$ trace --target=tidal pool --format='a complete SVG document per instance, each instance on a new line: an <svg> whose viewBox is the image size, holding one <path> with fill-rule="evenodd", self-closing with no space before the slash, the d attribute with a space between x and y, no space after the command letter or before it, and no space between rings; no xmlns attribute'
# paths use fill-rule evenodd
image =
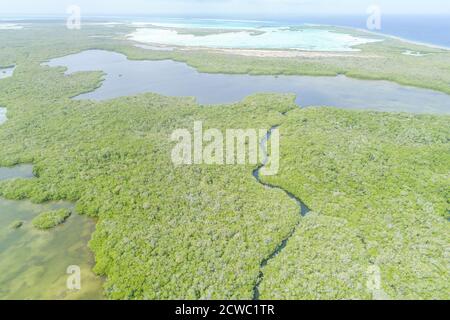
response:
<svg viewBox="0 0 450 320"><path fill-rule="evenodd" d="M10 77L13 75L15 68L15 66L11 67L5 68L0 68L0 79L2 79Z"/></svg>
<svg viewBox="0 0 450 320"><path fill-rule="evenodd" d="M74 205L66 202L55 202L43 204L34 204L28 201L13 201L0 198L0 299L102 299L102 280L92 272L94 258L87 245L95 228L95 220L73 213L64 224L47 231L41 231L34 228L31 222L39 213L61 208L68 208L74 211ZM69 276L67 270L69 266L79 266L81 273L81 289L76 291L69 290L66 283ZM30 172L31 166L17 166L9 169L0 168L0 180L19 177L22 172ZM12 227L18 223L23 225L17 228ZM14 171L17 175L13 176Z"/></svg>
<svg viewBox="0 0 450 320"><path fill-rule="evenodd" d="M102 85L94 91L79 95L74 99L81 99L104 100L147 92L152 92L169 96L195 96L200 104L221 104L238 102L247 96L257 93L293 93L297 95L297 103L303 107L312 106L329 106L347 109L366 109L378 111L386 111L420 113L450 114L450 95L435 91L400 85L389 81L358 80L343 76L331 77L299 76L272 76L201 73L184 63L169 60L157 61L138 61L128 60L124 55L114 52L99 50L91 50L54 59L45 64L52 67L59 66L67 67L66 74L82 71L103 71L105 75Z"/></svg>

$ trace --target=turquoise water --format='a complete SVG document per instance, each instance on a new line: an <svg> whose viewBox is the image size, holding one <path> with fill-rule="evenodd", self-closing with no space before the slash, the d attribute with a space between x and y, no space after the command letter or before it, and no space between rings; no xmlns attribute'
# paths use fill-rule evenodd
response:
<svg viewBox="0 0 450 320"><path fill-rule="evenodd" d="M129 21L137 21L152 22L160 25L173 26L177 24L182 27L186 27L226 29L233 29L269 27L304 26L310 24L318 25L339 26L361 29L367 29L367 15L344 15L298 15L281 17L279 16L240 16L241 20L233 20L239 16L235 15L230 19L173 18L158 18L147 16L133 16L115 17L116 20ZM423 14L409 15L401 15L383 14L381 29L376 31L383 34L397 36L408 40L431 44L450 48L450 39L448 31L450 28L450 15L446 14L438 15Z"/></svg>
<svg viewBox="0 0 450 320"><path fill-rule="evenodd" d="M262 28L255 31L238 31L198 36L190 34L181 34L174 30L161 29L157 28L139 28L129 36L129 39L139 42L177 46L198 47L238 49L292 49L312 51L358 51L352 47L363 44L378 41L380 40L358 37L340 33L336 33L329 30L325 30L310 28L303 28L299 30L272 28Z"/></svg>
<svg viewBox="0 0 450 320"><path fill-rule="evenodd" d="M93 15L89 16L83 15L84 19L95 21L115 21L124 23L137 22L183 25L188 28L193 25L197 28L219 28L236 29L266 27L299 26L303 26L308 24L321 25L341 26L362 29L366 29L368 15L352 15L348 14L334 15L308 15L296 14L283 16L271 15L260 16L256 15L241 15L235 14L225 17L219 12L205 19L200 16L193 18L188 17L170 18L160 18L149 15L142 16L134 15L110 16L106 15L98 16ZM450 27L450 15L445 13L438 15L434 14L396 15L383 13L382 20L382 28L378 32L388 35L392 35L411 40L450 48L450 39L448 31ZM65 22L67 16L22 15L1 15L0 20L10 24L10 28L20 28L20 25L12 25L12 21L22 21L59 20ZM449 1L443 1L448 6ZM3 28L0 23L0 30Z"/></svg>
<svg viewBox="0 0 450 320"><path fill-rule="evenodd" d="M381 40L367 37L359 37L348 34L333 32L333 30L308 26L292 28L275 23L254 21L210 20L193 20L162 20L144 23L135 23L137 30L129 35L129 39L142 43L159 44L177 46L238 49L292 49L312 51L357 51L354 46ZM187 32L180 33L178 29L201 29L222 30L222 32L214 31L210 34L191 34Z"/></svg>

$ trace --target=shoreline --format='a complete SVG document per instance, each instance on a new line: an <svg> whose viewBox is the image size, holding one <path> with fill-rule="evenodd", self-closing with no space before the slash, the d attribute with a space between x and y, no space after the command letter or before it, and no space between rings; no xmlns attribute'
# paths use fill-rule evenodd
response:
<svg viewBox="0 0 450 320"><path fill-rule="evenodd" d="M450 51L450 47L442 45L420 41L406 38L387 33L384 33L356 27L341 25L309 23L306 22L302 24L286 24L284 27L297 27L301 26L320 27L330 27L345 28L379 36L395 39L412 44L419 45L442 50ZM103 16L94 15L92 16L87 16L86 22L92 21L99 22L99 19L110 18L102 22L109 23L116 23L125 25L131 27L135 24L143 23L144 24L151 24L151 22L141 22L129 18L136 18L137 17ZM0 23L22 22L50 19L54 21L65 20L66 16L42 15L23 17L0 16ZM277 23L277 21L271 20L231 19L198 18L194 20L207 21L240 22L258 23L256 22L265 23ZM191 18L178 18L166 18L170 20L175 21L191 20ZM154 19L162 19L158 17L154 17Z"/></svg>
<svg viewBox="0 0 450 320"><path fill-rule="evenodd" d="M277 26L277 28L289 28L302 27L319 28L324 27L345 29L349 31L356 31L365 33L369 35L373 35L379 37L396 40L415 45L423 46L435 49L450 51L450 47L445 46L431 43L423 42L405 38L391 34L374 31L362 28L340 25L325 24L321 24L303 23L305 24L293 25L287 24L284 26ZM152 22L135 22L129 22L128 25L137 29L138 29L140 24L142 28L151 27L162 28L156 24L152 24ZM265 50L261 48L255 48L251 49L247 48L233 48L239 50ZM178 27L173 26L165 28L174 29L189 29L182 26ZM229 50L231 48L216 48L204 47L207 49ZM232 21L234 20L209 19L207 20L213 21ZM292 50L292 48L287 48L283 49L272 49L281 51L284 50ZM218 29L228 30L229 28L224 27ZM135 40L133 41L144 43L151 43L149 42L144 42ZM249 27L248 30L255 29L254 27ZM339 32L341 30L330 30ZM199 25L198 29L203 29ZM189 48L189 46L184 46L182 47ZM241 22L246 20L237 20ZM196 29L193 25L192 29ZM230 28L232 31L235 28ZM241 28L244 30L248 28ZM207 19L198 19L201 20L205 20ZM317 52L315 51L308 51L311 52ZM250 19L248 22L252 22ZM269 24L269 21L265 22ZM306 51L305 49L300 51Z"/></svg>
<svg viewBox="0 0 450 320"><path fill-rule="evenodd" d="M369 59L375 59L380 58L380 56L372 55L365 55L361 54L361 51L309 51L297 49L286 49L282 50L272 49L237 49L219 48L197 47L181 47L177 50L184 51L206 51L212 53L226 54L244 56L248 57L267 58L339 58L346 58Z"/></svg>
<svg viewBox="0 0 450 320"><path fill-rule="evenodd" d="M369 30L365 29L348 27L342 26L335 26L333 27L347 28L371 34L378 36L389 38L411 44L429 47L435 49L450 51L450 47L447 47L439 45L428 43L412 40L389 34L386 34Z"/></svg>

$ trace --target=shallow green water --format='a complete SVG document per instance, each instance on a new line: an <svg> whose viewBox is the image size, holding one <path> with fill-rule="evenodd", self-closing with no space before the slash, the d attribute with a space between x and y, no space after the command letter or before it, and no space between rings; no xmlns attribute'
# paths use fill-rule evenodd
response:
<svg viewBox="0 0 450 320"><path fill-rule="evenodd" d="M87 245L95 228L95 220L73 213L64 224L47 231L39 231L33 227L31 221L40 213L54 209L65 208L74 209L73 203L62 202L41 204L34 204L28 201L11 201L0 198L0 299L102 299L102 280L91 271L94 264L94 258ZM23 165L10 168L0 168L0 180L19 177L25 178L30 176L32 165ZM70 274L66 274L68 266L80 266L81 276L81 289L76 291L68 290L66 283ZM18 221L23 223L20 228L15 229L11 226Z"/></svg>
<svg viewBox="0 0 450 320"><path fill-rule="evenodd" d="M72 204L63 202L40 205L33 204L27 201L12 201L0 199L0 299L102 299L101 279L93 274L91 270L94 262L92 254L88 249L87 244L95 227L95 222L89 218L74 214L63 224L49 231L39 231L32 226L31 220L41 212L59 208L73 208ZM76 265L80 267L81 273L81 291L71 291L67 289L66 283L68 276L66 271L69 265ZM23 226L18 229L10 228L11 224L16 221L23 221Z"/></svg>

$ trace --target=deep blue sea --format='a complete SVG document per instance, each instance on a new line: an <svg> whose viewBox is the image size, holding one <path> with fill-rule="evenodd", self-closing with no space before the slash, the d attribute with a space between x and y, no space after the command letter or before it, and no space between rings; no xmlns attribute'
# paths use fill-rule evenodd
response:
<svg viewBox="0 0 450 320"><path fill-rule="evenodd" d="M374 31L403 38L409 40L442 46L450 48L450 15L382 15L381 20L381 30L374 30ZM307 23L328 24L338 26L344 26L365 29L367 24L367 16L336 16L334 17L307 17L299 19L294 19L284 20L288 23Z"/></svg>

